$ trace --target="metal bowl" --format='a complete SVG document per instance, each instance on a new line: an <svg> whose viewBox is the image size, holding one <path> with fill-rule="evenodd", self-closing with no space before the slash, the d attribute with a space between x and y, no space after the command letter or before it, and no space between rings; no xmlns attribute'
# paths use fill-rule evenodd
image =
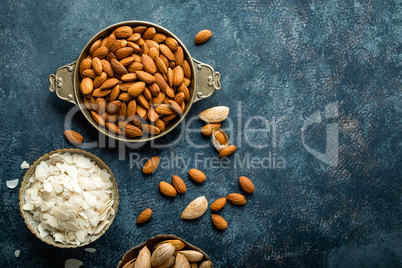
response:
<svg viewBox="0 0 402 268"><path fill-rule="evenodd" d="M89 244L93 242L103 235L106 231L111 225L116 215L119 201L118 189L117 184L112 172L106 164L101 160L97 157L85 151L77 149L60 149L49 153L44 155L35 161L26 172L21 183L19 194L19 201L20 211L23 218L27 226L33 234L41 240L46 243L53 246L63 248L72 248L81 247ZM111 181L113 184L113 199L114 201L113 208L115 212L114 215L110 215L108 219L110 222L104 227L102 231L95 235L88 235L84 243L80 244L80 246L71 244L65 244L55 241L51 235L48 235L45 237L40 236L38 229L38 225L39 223L34 220L33 216L30 212L26 211L22 208L25 203L25 193L29 186L29 179L35 172L36 167L39 163L48 159L50 155L57 153L65 153L67 152L72 153L76 153L81 154L89 158L94 161L98 164L100 168L105 169L111 174Z"/></svg>
<svg viewBox="0 0 402 268"><path fill-rule="evenodd" d="M208 255L200 249L194 246L183 239L174 235L170 234L164 235L166 234L162 234L153 237L142 243L132 248L123 255L122 260L118 263L117 268L121 268L127 263L138 256L139 252L144 246L148 246L148 249L152 250L155 245L160 242L166 240L172 240L170 239L178 240L182 241L185 245L186 246L182 249L185 250L195 250L203 254L204 258L199 262L207 261L211 261Z"/></svg>
<svg viewBox="0 0 402 268"><path fill-rule="evenodd" d="M82 50L77 60L67 65L60 67L55 74L49 75L49 90L56 93L59 98L63 100L68 101L78 106L85 117L96 129L105 135L118 140L126 142L144 142L159 138L165 135L178 126L188 113L193 103L210 96L216 91L220 89L220 74L214 71L212 67L197 60L192 58L186 47L177 36L168 30L156 24L143 21L125 21L110 26L102 30L89 40L89 41ZM100 38L103 38L111 34L115 28L126 25L133 27L140 26L155 27L156 31L166 35L166 36L175 38L183 49L185 56L188 60L192 73L191 83L189 88L190 96L190 100L186 105L183 116L172 120L160 134L155 136L145 137L130 138L120 135L115 134L104 127L100 127L93 119L89 111L85 107L83 101L83 97L79 89L80 78L79 69L79 63L88 56L88 52L91 45Z"/></svg>

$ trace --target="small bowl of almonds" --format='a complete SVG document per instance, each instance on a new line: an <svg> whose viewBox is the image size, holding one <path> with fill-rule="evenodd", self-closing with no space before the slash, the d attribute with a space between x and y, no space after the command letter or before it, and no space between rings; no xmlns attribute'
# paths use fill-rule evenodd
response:
<svg viewBox="0 0 402 268"><path fill-rule="evenodd" d="M159 25L143 21L127 21L112 25L102 30L90 39L79 55L77 61L59 68L56 73L49 76L49 91L55 92L57 96L78 106L85 117L97 130L109 137L126 142L143 142L155 139L163 136L178 126L188 113L193 103L197 101L211 96L215 91L220 89L220 74L210 66L192 58L186 47L178 37L168 30Z"/></svg>
<svg viewBox="0 0 402 268"><path fill-rule="evenodd" d="M165 267L167 268L172 267L210 268L214 267L207 254L200 249L194 246L182 239L174 235L158 235L151 238L145 242L131 249L125 253L116 268L152 267Z"/></svg>
<svg viewBox="0 0 402 268"><path fill-rule="evenodd" d="M111 171L104 162L95 156L85 151L77 149L61 149L49 153L39 158L27 171L22 181L19 194L20 211L24 220L30 231L45 243L62 248L73 248L87 245L102 236L111 225L115 217L119 201L117 184Z"/></svg>

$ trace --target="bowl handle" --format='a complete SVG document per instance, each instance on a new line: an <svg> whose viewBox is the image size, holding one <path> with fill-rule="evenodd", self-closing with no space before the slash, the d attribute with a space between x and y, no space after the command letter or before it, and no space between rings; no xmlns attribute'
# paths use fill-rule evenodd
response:
<svg viewBox="0 0 402 268"><path fill-rule="evenodd" d="M220 78L220 72L215 72L213 68L209 65L201 62L195 59L193 59L196 68L195 73L197 77L197 81L194 102L210 97L215 91L221 89Z"/></svg>
<svg viewBox="0 0 402 268"><path fill-rule="evenodd" d="M76 65L76 61L75 61L67 65L60 67L56 72L56 74L49 74L49 90L52 92L56 92L56 95L61 99L72 103L77 105L77 101L74 95L74 87L73 83L74 69Z"/></svg>

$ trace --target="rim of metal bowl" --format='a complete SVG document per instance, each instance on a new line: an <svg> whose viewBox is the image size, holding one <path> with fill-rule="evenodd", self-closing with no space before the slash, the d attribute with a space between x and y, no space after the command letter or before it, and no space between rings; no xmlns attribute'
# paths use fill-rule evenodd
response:
<svg viewBox="0 0 402 268"><path fill-rule="evenodd" d="M80 53L77 62L74 72L74 92L77 104L85 117L90 124L103 134L114 139L125 142L136 143L151 141L162 137L170 132L180 124L186 116L194 103L196 79L195 71L193 60L188 50L181 40L169 30L157 24L145 21L139 21L136 20L132 21L124 21L109 26L103 29L96 34L89 40ZM114 29L120 26L140 26L155 27L157 31L165 34L169 37L175 38L181 46L190 66L192 74L191 79L191 84L189 89L190 93L190 99L185 108L183 115L179 117L172 122L169 122L169 126L159 134L145 137L129 138L123 135L117 135L110 131L105 127L99 126L93 119L90 113L86 108L82 101L83 97L79 90L80 77L79 70L79 65L82 59L84 59L88 54L90 46L97 40L105 37L112 33Z"/></svg>
<svg viewBox="0 0 402 268"><path fill-rule="evenodd" d="M113 174L110 169L101 159L94 155L86 151L78 149L72 148L65 148L50 152L42 156L35 161L26 172L21 183L19 194L19 204L20 212L23 218L25 223L31 232L38 238L42 241L50 245L61 248L75 248L85 246L93 242L102 236L109 228L112 224L114 220L117 213L119 201L119 196L117 184ZM105 168L111 175L111 180L113 184L113 193L114 201L113 207L116 213L112 216L109 216L109 223L103 228L101 232L95 235L90 235L87 237L85 242L80 244L81 245L65 244L54 241L53 237L50 236L50 234L45 238L40 236L37 227L39 223L33 220L31 213L22 209L24 201L24 196L25 191L28 187L28 180L31 175L35 172L36 167L40 162L48 159L50 155L57 153L64 153L66 152L82 154L90 158L96 162L101 168ZM32 223L36 225L34 227Z"/></svg>

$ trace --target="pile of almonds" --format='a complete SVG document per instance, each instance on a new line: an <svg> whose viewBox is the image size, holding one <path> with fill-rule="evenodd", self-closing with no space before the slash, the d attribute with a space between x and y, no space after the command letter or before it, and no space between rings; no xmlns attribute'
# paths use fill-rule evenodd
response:
<svg viewBox="0 0 402 268"><path fill-rule="evenodd" d="M192 72L188 61L185 57L183 49L175 39L157 31L154 27L138 26L133 28L129 26L122 26L117 28L108 36L93 43L88 52L88 57L80 62L80 71L81 77L80 90L84 97L85 107L90 111L95 122L101 126L106 126L112 133L124 135L131 138L146 135L157 135L164 130L169 122L178 116L182 116L187 103L190 99L189 87L191 83Z"/></svg>
<svg viewBox="0 0 402 268"><path fill-rule="evenodd" d="M171 267L180 268L213 268L211 261L206 260L205 256L200 252L196 250L190 249L186 249L186 245L180 240L172 239L174 240L167 240L160 242L154 246L152 254L147 246L144 246L139 252L137 257L127 262L122 268L140 268L163 267L167 268Z"/></svg>

